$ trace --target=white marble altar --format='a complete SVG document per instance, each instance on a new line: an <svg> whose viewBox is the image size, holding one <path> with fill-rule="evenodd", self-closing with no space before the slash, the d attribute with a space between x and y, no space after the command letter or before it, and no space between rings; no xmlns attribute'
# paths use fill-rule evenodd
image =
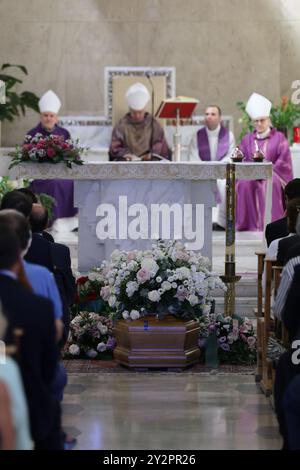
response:
<svg viewBox="0 0 300 470"><path fill-rule="evenodd" d="M211 210L215 203L215 194L216 180L226 178L226 164L221 162L182 162L178 163L170 162L129 162L125 163L115 162L92 163L88 162L81 166L73 166L72 170L61 164L54 165L48 164L34 164L30 163L19 165L11 170L11 175L15 178L69 178L75 180L75 200L79 210L79 270L84 271L106 259L115 248L134 249L145 249L151 242L145 235L144 239L134 240L120 240L117 235L115 239L110 238L104 241L97 238L97 224L99 220L96 213L99 205L105 203L117 207L118 196L127 196L129 205L136 203L144 204L148 208L154 203L160 204L165 203L169 205L177 203L181 205L192 204L194 212L197 204L204 204L204 213L201 225L194 227L196 232L203 230L203 245L200 252L211 259L212 238ZM270 220L271 209L272 171L272 163L241 163L236 165L236 177L244 179L268 179L268 198L266 214L266 223Z"/></svg>

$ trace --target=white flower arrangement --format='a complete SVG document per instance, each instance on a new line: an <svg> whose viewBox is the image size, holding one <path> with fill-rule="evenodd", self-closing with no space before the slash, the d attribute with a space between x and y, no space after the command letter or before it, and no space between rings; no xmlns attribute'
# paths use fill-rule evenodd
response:
<svg viewBox="0 0 300 470"><path fill-rule="evenodd" d="M180 241L159 241L152 245L152 250L142 251L133 251L129 252L116 250L112 253L110 260L104 262L97 272L103 283L100 294L103 300L108 301L116 319L129 319L134 320L143 316L151 314L157 315L161 318L168 314L187 319L200 317L203 313L208 314L211 310L213 302L213 290L218 289L226 290L225 286L219 277L209 270L209 260L194 252L188 251Z"/></svg>
<svg viewBox="0 0 300 470"><path fill-rule="evenodd" d="M65 356L73 358L77 358L79 357L93 359L101 359L104 353L106 353L111 356L111 354L115 346L115 341L112 335L113 322L109 317L102 316L95 312L81 311L70 321L70 337L68 342L68 346L65 352Z"/></svg>

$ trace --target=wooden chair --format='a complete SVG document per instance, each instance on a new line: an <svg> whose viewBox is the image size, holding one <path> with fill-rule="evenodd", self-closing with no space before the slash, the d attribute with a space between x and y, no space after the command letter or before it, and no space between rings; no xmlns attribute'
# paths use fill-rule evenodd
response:
<svg viewBox="0 0 300 470"><path fill-rule="evenodd" d="M273 274L273 268L276 264L276 260L270 259L265 258L265 285L264 308L264 314L261 320L260 330L261 340L260 338L261 356L261 371L262 369L261 377L260 386L263 392L266 396L270 396L272 392L273 384L273 371L272 362L268 358L267 352L268 340L271 334L274 330L274 321L271 317L271 302L272 296Z"/></svg>
<svg viewBox="0 0 300 470"><path fill-rule="evenodd" d="M257 306L254 310L257 322L257 367L256 374L255 378L256 382L260 382L262 377L262 341L263 331L262 333L263 325L263 317L264 313L263 306L263 292L262 279L264 268L264 262L266 254L262 251L254 253L257 255Z"/></svg>

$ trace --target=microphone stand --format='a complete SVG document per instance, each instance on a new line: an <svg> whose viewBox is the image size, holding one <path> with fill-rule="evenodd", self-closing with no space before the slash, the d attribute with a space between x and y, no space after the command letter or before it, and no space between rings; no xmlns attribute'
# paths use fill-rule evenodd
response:
<svg viewBox="0 0 300 470"><path fill-rule="evenodd" d="M154 87L153 82L150 76L150 72L148 72L145 74L150 83L151 87L151 127L150 146L149 152L151 156L152 159L153 147L153 143L154 125Z"/></svg>

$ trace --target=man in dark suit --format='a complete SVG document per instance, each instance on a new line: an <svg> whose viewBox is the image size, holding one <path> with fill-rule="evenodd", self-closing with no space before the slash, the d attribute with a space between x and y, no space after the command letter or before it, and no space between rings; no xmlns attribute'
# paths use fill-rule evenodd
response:
<svg viewBox="0 0 300 470"><path fill-rule="evenodd" d="M290 249L300 242L300 237L296 234L294 234L294 235L283 238L279 241L278 246L277 262L279 266L283 266L287 263L286 262Z"/></svg>
<svg viewBox="0 0 300 470"><path fill-rule="evenodd" d="M46 266L54 275L60 293L63 306L63 320L65 327L65 331L64 338L66 339L69 327L69 306L74 303L76 288L75 279L72 273L70 251L68 247L62 244L50 242L44 239L42 235L47 225L48 218L46 209L40 204L33 204L30 216L30 220L32 231L32 243L24 259L29 262Z"/></svg>
<svg viewBox="0 0 300 470"><path fill-rule="evenodd" d="M13 340L13 331L20 328L22 332L20 343L19 362L28 404L32 436L35 443L36 449L62 449L61 422L60 406L53 394L51 388L57 368L58 360L58 352L55 339L55 328L53 306L49 300L33 294L18 281L18 276L21 271L20 244L16 235L13 231L1 229L0 234L0 297L4 312L8 320L8 328L6 340L10 344Z"/></svg>
<svg viewBox="0 0 300 470"><path fill-rule="evenodd" d="M276 239L285 237L289 234L287 224L287 216L284 217L271 223L266 226L265 235L267 243L268 247L272 241ZM285 198L286 204L291 200L295 198L300 198L300 178L296 178L287 183L284 189Z"/></svg>
<svg viewBox="0 0 300 470"><path fill-rule="evenodd" d="M289 449L290 447L289 436L284 407L284 397L290 383L300 372L300 364L293 364L292 357L294 350L290 347L280 358L276 369L274 393L275 403L275 408L280 428L280 431L284 439L284 448ZM300 340L300 316L299 312L300 294L300 265L296 265L294 269L294 274L292 283L288 293L282 314L282 321L288 332L290 344L295 340Z"/></svg>
<svg viewBox="0 0 300 470"><path fill-rule="evenodd" d="M295 198L288 202L286 211L287 219L287 226L289 234L288 236L281 239L276 239L278 240L272 242L271 246L277 243L277 257L276 255L278 265L283 266L285 265L285 261L289 250L291 248L300 241L300 237L296 233L296 225L298 217L300 210L300 198Z"/></svg>

